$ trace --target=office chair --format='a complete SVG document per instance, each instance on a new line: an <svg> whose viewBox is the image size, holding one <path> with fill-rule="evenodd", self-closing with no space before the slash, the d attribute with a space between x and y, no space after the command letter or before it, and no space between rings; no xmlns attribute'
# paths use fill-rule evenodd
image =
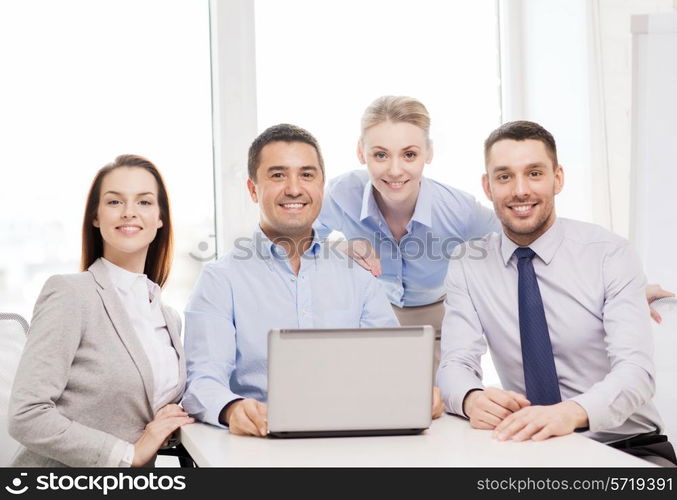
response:
<svg viewBox="0 0 677 500"><path fill-rule="evenodd" d="M25 336L28 330L28 323L23 317L17 314L0 312L0 466L4 467L9 465L20 445L10 437L7 431L8 419L8 407L11 390L14 378L25 342Z"/></svg>
<svg viewBox="0 0 677 500"><path fill-rule="evenodd" d="M167 456L176 456L178 459L181 468L192 468L197 466L194 461L188 452L182 444L177 440L179 439L173 440L171 437L168 447L162 448L158 450L158 455Z"/></svg>

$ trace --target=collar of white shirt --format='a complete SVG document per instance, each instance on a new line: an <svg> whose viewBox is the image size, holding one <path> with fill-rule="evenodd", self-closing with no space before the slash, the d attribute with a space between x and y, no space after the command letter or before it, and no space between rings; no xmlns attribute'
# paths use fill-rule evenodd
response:
<svg viewBox="0 0 677 500"><path fill-rule="evenodd" d="M101 259L107 270L111 281L115 288L125 293L129 293L134 284L140 279L148 289L149 299L151 302L158 296L159 286L148 279L145 274L134 273L112 263L101 256Z"/></svg>
<svg viewBox="0 0 677 500"><path fill-rule="evenodd" d="M550 263L561 244L564 238L564 229L558 218L553 225L542 235L529 245L528 245L546 265ZM501 236L500 248L502 257L505 265L507 266L518 245L507 237L503 230Z"/></svg>

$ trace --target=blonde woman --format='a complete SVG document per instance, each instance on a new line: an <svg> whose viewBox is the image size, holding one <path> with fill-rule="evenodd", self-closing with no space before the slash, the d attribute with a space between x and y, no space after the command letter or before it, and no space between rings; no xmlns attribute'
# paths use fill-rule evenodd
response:
<svg viewBox="0 0 677 500"><path fill-rule="evenodd" d="M429 135L430 117L424 105L414 98L402 96L383 96L371 103L363 114L357 149L358 160L368 168L347 173L329 181L319 222L320 234L335 230L342 232L348 240L367 241L379 257L363 254L363 246L351 245L354 257L380 279L387 291L389 299L402 325L431 324L439 333L444 312L444 280L451 253L459 243L499 230L500 226L492 210L483 206L469 194L425 177L423 168L433 159L433 146Z"/></svg>
<svg viewBox="0 0 677 500"><path fill-rule="evenodd" d="M15 379L10 404L10 435L23 445L14 460L13 466L54 466L95 467L140 466L152 464L158 450L179 426L193 421L177 404L184 390L186 374L184 356L180 338L180 318L176 312L162 305L160 293L169 273L172 256L172 228L167 191L157 168L148 160L139 156L123 155L97 172L88 195L82 230L82 273L53 276L46 282L36 304L26 343Z"/></svg>

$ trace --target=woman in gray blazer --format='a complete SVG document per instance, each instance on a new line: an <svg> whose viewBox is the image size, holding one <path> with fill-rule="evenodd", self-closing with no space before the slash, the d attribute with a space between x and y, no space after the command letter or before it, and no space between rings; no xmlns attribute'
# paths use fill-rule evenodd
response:
<svg viewBox="0 0 677 500"><path fill-rule="evenodd" d="M162 178L154 165L144 157L123 154L97 172L88 196L83 223L82 273L52 276L46 283L36 303L26 343L16 376L11 396L9 432L22 446L14 460L13 466L61 466L96 467L141 466L152 463L158 450L179 426L193 421L178 404L185 386L185 360L180 338L180 318L176 312L161 304L160 288L166 281L171 265L173 237L168 196Z"/></svg>

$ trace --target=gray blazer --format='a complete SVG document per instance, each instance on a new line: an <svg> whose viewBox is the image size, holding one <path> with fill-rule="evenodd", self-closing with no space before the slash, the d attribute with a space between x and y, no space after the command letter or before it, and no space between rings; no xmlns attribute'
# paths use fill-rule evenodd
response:
<svg viewBox="0 0 677 500"><path fill-rule="evenodd" d="M9 433L23 446L14 459L13 466L34 467L118 467L128 445L136 441L153 418L153 375L150 363L101 261L97 259L85 273L52 276L45 284L36 304L26 343L14 382L9 408ZM184 389L186 376L185 359L180 337L181 322L178 314L172 309L162 306L169 333L179 361L179 381L173 401L179 401Z"/></svg>

